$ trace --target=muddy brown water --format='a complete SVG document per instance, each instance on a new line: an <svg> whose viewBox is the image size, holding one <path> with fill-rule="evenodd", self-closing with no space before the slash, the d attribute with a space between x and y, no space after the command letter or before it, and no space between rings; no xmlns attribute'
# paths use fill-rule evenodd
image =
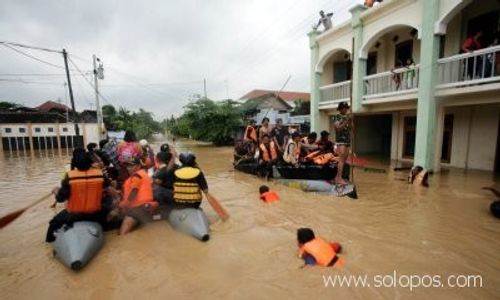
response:
<svg viewBox="0 0 500 300"><path fill-rule="evenodd" d="M211 191L229 211L231 218L223 224L207 204L202 204L211 221L212 239L206 244L173 231L164 220L149 224L126 236L117 236L116 232L105 233L105 248L81 271L76 273L66 268L52 257L51 247L43 242L47 223L56 211L49 208L52 200L47 200L29 210L13 223L0 231L0 299L389 299L500 299L500 221L489 214L488 207L493 198L489 192L480 190L482 186L495 186L495 181L490 173L454 171L432 176L430 189L415 188L402 182L407 174L399 172L375 173L357 169L355 175L359 199L337 198L308 193L274 184L269 185L281 195L281 202L267 206L258 200L258 188L263 182L254 176L232 171L232 149L213 147L186 141L179 148L194 150L207 177ZM4 153L0 158L0 216L21 207L45 195L61 178L69 156L55 152L39 152L33 157L23 153ZM317 235L341 242L344 247L342 256L347 264L342 268L301 267L303 263L297 256L295 230L303 226L312 227ZM324 287L324 276L366 275L371 287ZM407 275L440 276L443 286L410 288L404 278L396 288L390 278L396 272L398 280ZM449 275L481 275L482 287L451 287L446 285ZM384 280L385 287L376 286L374 279L379 274ZM429 285L429 281L423 278L423 285Z"/></svg>

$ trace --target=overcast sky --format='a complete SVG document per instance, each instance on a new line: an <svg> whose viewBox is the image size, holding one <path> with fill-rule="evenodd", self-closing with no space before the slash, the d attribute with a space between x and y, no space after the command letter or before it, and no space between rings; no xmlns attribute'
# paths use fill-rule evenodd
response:
<svg viewBox="0 0 500 300"><path fill-rule="evenodd" d="M64 1L48 0L38 1L1 0L0 5L0 40L56 49L66 48L76 65L85 73L92 69L91 54L96 54L104 63L105 79L99 82L103 95L110 104L135 110L140 107L155 113L156 118L160 119L171 114L179 114L191 94L203 94L203 77L207 80L208 97L216 100L228 98L237 99L252 89L280 89L288 76L292 76L285 90L309 92L309 52L307 35L313 23L317 22L319 9L334 12L333 23L338 24L349 19L348 9L363 0L239 0L127 1L123 0L109 1L98 0ZM50 66L27 57L0 44L0 101L11 101L34 107L46 100L61 100L64 104L68 99L61 54L15 48L57 66ZM72 78L77 110L94 108L94 93L88 82L74 70ZM27 74L44 74L29 77Z"/></svg>

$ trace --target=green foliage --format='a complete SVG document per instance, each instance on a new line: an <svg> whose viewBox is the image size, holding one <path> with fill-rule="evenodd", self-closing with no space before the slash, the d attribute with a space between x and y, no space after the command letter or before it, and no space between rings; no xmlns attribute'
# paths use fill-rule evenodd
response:
<svg viewBox="0 0 500 300"><path fill-rule="evenodd" d="M8 111L12 109L22 108L22 105L16 103L5 101L0 101L0 111Z"/></svg>
<svg viewBox="0 0 500 300"><path fill-rule="evenodd" d="M293 112L292 110L291 115L309 115L310 113L310 104L311 103L300 100L295 100L297 101L294 101L295 106Z"/></svg>
<svg viewBox="0 0 500 300"><path fill-rule="evenodd" d="M171 117L163 122L172 134L180 136L189 137L198 140L211 142L217 145L226 145L232 143L235 130L244 124L243 118L244 114L241 105L235 101L229 100L217 102L207 99L201 99L191 102L184 107L184 113L178 118Z"/></svg>
<svg viewBox="0 0 500 300"><path fill-rule="evenodd" d="M104 122L107 128L113 130L133 130L139 139L143 138L147 139L151 137L153 133L163 132L163 128L161 124L153 119L153 114L142 109L137 112L132 112L122 107L117 110L111 105L105 105L102 107Z"/></svg>

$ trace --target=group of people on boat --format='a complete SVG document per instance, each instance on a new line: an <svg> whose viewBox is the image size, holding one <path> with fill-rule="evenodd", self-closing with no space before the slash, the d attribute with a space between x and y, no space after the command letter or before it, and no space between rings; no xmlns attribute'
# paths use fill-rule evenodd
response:
<svg viewBox="0 0 500 300"><path fill-rule="evenodd" d="M330 140L330 135L328 131L321 131L319 140L316 132L311 132L306 135L302 135L296 130L288 130L284 127L281 119L277 119L275 128L271 128L268 118L264 117L261 124L258 128L255 121L251 119L245 130L242 148L245 153L237 163L241 162L245 158L255 158L258 162L261 176L267 177L271 174L273 166L282 164L297 167L301 165L326 165L335 162L337 165L337 174L334 179L336 184L346 185L347 181L342 178L343 171L349 152L351 137L352 119L348 114L350 107L346 102L341 102L337 108L339 113L333 116L333 123L335 131L335 143Z"/></svg>
<svg viewBox="0 0 500 300"><path fill-rule="evenodd" d="M181 210L187 208L194 208L198 210L203 198L202 193L208 195L208 185L203 173L197 166L195 155L189 152L178 155L172 145L166 144L161 145L159 152L155 154L151 146L145 139L138 142L133 131L127 131L123 142L119 143L114 139L101 141L98 149L95 143L87 144L87 149L79 148L74 149L70 169L65 173L60 187L54 188L53 192L57 202L66 202L65 208L50 221L46 237L46 242L52 242L56 239L54 232L65 225L70 225L78 221L93 221L101 224L105 230L119 228L119 234L125 234L131 231L139 225L151 221L154 215L165 216L173 210ZM147 172L154 170L154 174L151 178ZM176 164L177 157L181 164Z"/></svg>

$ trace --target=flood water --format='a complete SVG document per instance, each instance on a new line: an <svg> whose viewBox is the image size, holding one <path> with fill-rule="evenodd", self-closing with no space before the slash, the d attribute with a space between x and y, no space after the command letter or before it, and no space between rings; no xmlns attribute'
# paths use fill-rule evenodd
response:
<svg viewBox="0 0 500 300"><path fill-rule="evenodd" d="M405 184L406 172L375 173L356 168L354 180L358 187L358 200L317 195L270 183L271 188L280 194L281 202L268 206L258 200L258 188L263 182L254 176L236 172L232 168L232 149L200 145L192 142L185 142L179 147L194 151L209 183L209 189L227 209L232 217L226 222L221 222L206 202L202 205L211 220L212 238L207 244L174 232L165 221L151 223L126 236L117 236L116 232L106 233L104 249L81 271L75 274L52 257L52 248L44 243L46 224L57 212L49 207L53 200L47 200L30 209L17 220L0 231L0 299L319 299L500 299L500 220L492 217L487 209L494 196L480 187L496 185L491 173L452 171L432 176L429 189L417 188ZM34 156L4 153L0 158L0 216L22 207L47 194L60 180L70 156L42 152ZM296 229L305 226L314 229L316 234L330 240L341 241L346 266L342 268L300 267L304 264L297 256ZM443 286L409 288L404 279L398 287L393 287L389 278L384 278L385 287L375 287L373 279L375 275L391 276L401 275L440 276ZM371 287L324 287L324 275L366 275ZM451 275L481 275L482 287L447 287L447 278Z"/></svg>

